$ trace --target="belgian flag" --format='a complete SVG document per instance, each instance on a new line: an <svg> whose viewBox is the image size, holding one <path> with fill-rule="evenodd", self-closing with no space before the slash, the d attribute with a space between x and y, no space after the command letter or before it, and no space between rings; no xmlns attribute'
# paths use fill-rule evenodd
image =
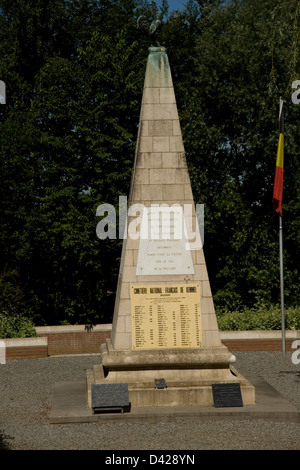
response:
<svg viewBox="0 0 300 470"><path fill-rule="evenodd" d="M274 187L273 192L273 209L282 216L282 206L283 184L284 160L284 122L283 101L281 97L280 98L279 121L279 139L278 143L276 163L275 170Z"/></svg>

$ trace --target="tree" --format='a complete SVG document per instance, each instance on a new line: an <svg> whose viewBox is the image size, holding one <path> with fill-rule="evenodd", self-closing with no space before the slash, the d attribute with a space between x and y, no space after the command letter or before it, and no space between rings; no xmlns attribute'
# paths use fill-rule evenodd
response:
<svg viewBox="0 0 300 470"><path fill-rule="evenodd" d="M104 202L118 207L119 197L128 195L133 162L148 47L147 40L139 36L135 21L141 13L150 14L149 3L136 0L60 0L16 1L0 0L0 78L7 84L7 104L0 107L0 259L3 273L16 271L28 314L32 314L36 324L110 322L112 316L115 292L122 240L99 240L96 236L96 208ZM289 102L291 80L298 78L299 14L298 1L251 1L188 0L185 10L169 14L165 1L161 10L166 18L161 40L168 50L194 194L195 202L205 204L205 254L217 308L231 309L254 305L257 301L278 302L278 237L277 220L272 213L272 190L278 133L277 125L278 89L284 88L286 104L286 154L284 192L284 231L286 299L291 305L299 302L298 267L299 247L299 129L298 108Z"/></svg>
<svg viewBox="0 0 300 470"><path fill-rule="evenodd" d="M2 51L7 60L6 83L16 83L14 88L9 86L9 100L5 118L1 124L1 144L3 228L1 234L3 265L8 264L10 269L19 268L20 282L25 284L27 298L31 303L37 323L84 322L111 321L112 297L107 295L107 291L114 291L120 253L120 241L100 243L96 236L96 207L103 202L117 203L119 194L127 194L132 164L142 85L138 82L141 75L137 42L132 40L135 27L133 11L134 2L66 2L41 2L33 9L21 1L13 8L4 1L2 7L5 13L1 18L5 25L6 37L13 36L18 52L15 57L5 53L5 39ZM52 33L39 40L39 14L43 17ZM58 4L63 10L61 23L55 24L55 12ZM30 54L23 51L26 45L17 42L24 32L24 41L30 42ZM57 45L55 38L62 31L63 36ZM35 70L25 64L34 61Z"/></svg>
<svg viewBox="0 0 300 470"><path fill-rule="evenodd" d="M181 111L183 130L195 197L198 203L205 203L205 250L209 272L217 306L232 309L244 305L251 306L259 300L265 302L278 302L279 290L277 221L272 212L272 194L277 143L278 89L285 89L286 110L286 156L284 189L285 233L285 273L287 281L286 301L295 305L299 300L299 292L294 275L300 271L294 256L300 249L296 247L294 225L299 218L299 207L295 203L299 194L299 166L297 152L299 141L297 110L290 105L290 90L291 78L299 68L299 58L296 53L299 42L299 28L294 27L299 17L298 2L262 2L245 0L229 2L216 8L199 20L202 33L197 37L194 52L194 79L189 85L189 97L185 94L186 103Z"/></svg>

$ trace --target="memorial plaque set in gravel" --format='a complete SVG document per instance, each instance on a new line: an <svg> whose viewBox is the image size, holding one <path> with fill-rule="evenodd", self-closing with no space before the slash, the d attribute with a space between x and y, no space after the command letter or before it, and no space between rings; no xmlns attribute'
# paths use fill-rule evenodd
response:
<svg viewBox="0 0 300 470"><path fill-rule="evenodd" d="M93 412L110 411L121 411L122 413L125 411L129 411L130 407L128 389L128 383L117 383L115 384L92 384L91 389L92 406Z"/></svg>
<svg viewBox="0 0 300 470"><path fill-rule="evenodd" d="M212 388L214 401L214 407L243 407L240 384L238 383L220 383L218 384L212 384Z"/></svg>

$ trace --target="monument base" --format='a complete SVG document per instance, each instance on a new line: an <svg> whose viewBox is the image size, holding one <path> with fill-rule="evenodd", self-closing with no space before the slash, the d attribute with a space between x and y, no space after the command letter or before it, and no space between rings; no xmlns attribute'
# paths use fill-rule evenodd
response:
<svg viewBox="0 0 300 470"><path fill-rule="evenodd" d="M91 395L91 384L128 383L129 399L131 407L148 406L210 405L214 404L212 388L212 384L225 384L240 383L243 404L255 404L255 387L243 377L233 366L235 358L224 346L212 348L145 350L134 351L130 350L114 350L110 338L101 347L102 363L94 366L93 370L87 371L87 395L88 407L92 408ZM156 388L159 379L163 379L166 388Z"/></svg>

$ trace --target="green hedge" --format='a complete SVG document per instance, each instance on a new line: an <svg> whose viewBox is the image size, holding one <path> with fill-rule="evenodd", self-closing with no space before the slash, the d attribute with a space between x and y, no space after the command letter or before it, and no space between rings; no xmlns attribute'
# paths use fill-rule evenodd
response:
<svg viewBox="0 0 300 470"><path fill-rule="evenodd" d="M251 309L244 309L243 311L223 312L217 312L217 318L219 329L223 331L267 330L281 330L281 308L276 306L274 307L259 307ZM5 311L0 311L0 338L34 337L37 336L33 322L28 318L16 313L10 314ZM285 310L285 326L287 330L300 330L300 307L290 307Z"/></svg>
<svg viewBox="0 0 300 470"><path fill-rule="evenodd" d="M34 325L30 318L30 311L25 305L23 291L19 284L19 273L14 270L10 271L6 271L0 274L0 338L32 337L37 336Z"/></svg>
<svg viewBox="0 0 300 470"><path fill-rule="evenodd" d="M30 319L21 315L17 313L10 314L5 311L0 311L0 338L6 338L33 337L37 336L36 331L34 325Z"/></svg>
<svg viewBox="0 0 300 470"><path fill-rule="evenodd" d="M223 312L217 312L217 318L219 329L222 331L228 331L261 330L281 330L282 327L281 322L281 310L280 306L276 306L268 307L262 306L251 309L244 309L243 311ZM288 330L300 330L300 307L290 307L285 310L285 328Z"/></svg>

